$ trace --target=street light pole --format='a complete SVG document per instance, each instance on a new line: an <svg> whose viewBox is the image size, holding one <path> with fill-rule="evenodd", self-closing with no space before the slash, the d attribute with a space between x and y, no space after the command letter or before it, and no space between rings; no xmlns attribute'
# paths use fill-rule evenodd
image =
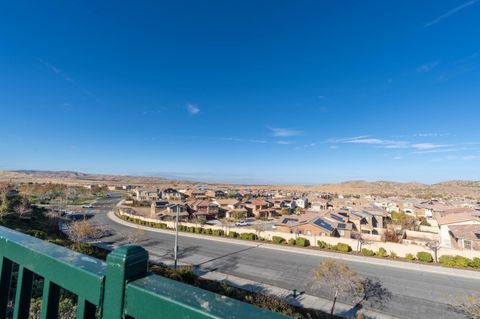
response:
<svg viewBox="0 0 480 319"><path fill-rule="evenodd" d="M174 256L174 269L177 269L178 250L178 232L179 214L179 207L177 206L176 213L176 217L175 230L176 230L175 235L175 239Z"/></svg>

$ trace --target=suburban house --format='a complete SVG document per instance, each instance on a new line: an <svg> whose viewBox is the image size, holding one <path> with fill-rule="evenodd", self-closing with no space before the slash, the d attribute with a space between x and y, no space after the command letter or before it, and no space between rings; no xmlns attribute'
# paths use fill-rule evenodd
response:
<svg viewBox="0 0 480 319"><path fill-rule="evenodd" d="M258 217L260 216L260 211L265 210L273 206L272 203L269 202L262 199L254 199L252 200L246 201L244 206L247 210L249 214L253 216Z"/></svg>
<svg viewBox="0 0 480 319"><path fill-rule="evenodd" d="M474 250L480 250L480 224L475 225L455 225L449 226L449 228L451 239L452 247L457 249Z"/></svg>
<svg viewBox="0 0 480 319"><path fill-rule="evenodd" d="M328 206L328 202L325 200L319 201L321 200L316 200L311 202L309 210L312 211L317 211L315 212L326 210Z"/></svg>
<svg viewBox="0 0 480 319"><path fill-rule="evenodd" d="M473 210L468 211L470 212L452 213L434 213L434 217L438 224L440 231L440 238L442 247L452 248L452 235L459 240L463 235L459 233L463 228L455 228L453 233L450 232L450 227L454 226L467 225L480 225L480 212Z"/></svg>
<svg viewBox="0 0 480 319"><path fill-rule="evenodd" d="M298 198L294 200L296 207L299 207L304 209L308 208L309 203L307 198Z"/></svg>
<svg viewBox="0 0 480 319"><path fill-rule="evenodd" d="M178 212L179 220L182 221L187 221L189 217L189 212L188 214L187 207L183 204L173 203L166 201L162 200L153 202L152 201L150 213L150 218L156 218L167 221L172 221L176 219L177 212Z"/></svg>
<svg viewBox="0 0 480 319"><path fill-rule="evenodd" d="M278 232L288 233L301 235L302 234L313 236L323 236L338 237L339 235L335 224L330 222L324 218L318 217L311 219L306 219L293 217L287 217L282 219L280 223L276 224L276 228Z"/></svg>
<svg viewBox="0 0 480 319"><path fill-rule="evenodd" d="M138 188L134 190L135 196L137 201L155 201L159 198L158 193L158 188L154 187L151 187L147 188Z"/></svg>
<svg viewBox="0 0 480 319"><path fill-rule="evenodd" d="M168 188L161 191L161 198L165 200L174 200L179 201L184 199L185 197L185 195L179 192L175 189L171 188Z"/></svg>
<svg viewBox="0 0 480 319"><path fill-rule="evenodd" d="M218 218L219 210L219 206L216 204L207 200L203 200L198 199L200 200L191 200L187 202L187 207L189 212L193 217L198 218L211 219Z"/></svg>

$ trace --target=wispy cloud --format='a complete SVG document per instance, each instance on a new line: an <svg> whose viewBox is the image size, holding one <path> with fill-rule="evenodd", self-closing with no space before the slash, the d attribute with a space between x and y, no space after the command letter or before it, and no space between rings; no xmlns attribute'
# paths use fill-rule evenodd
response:
<svg viewBox="0 0 480 319"><path fill-rule="evenodd" d="M269 144L286 145L290 145L294 143L290 141L273 141L261 139L246 139L242 138L226 137L220 137L219 140L235 142L246 143L265 144Z"/></svg>
<svg viewBox="0 0 480 319"><path fill-rule="evenodd" d="M188 103L186 106L188 112L192 115L196 115L200 112L200 108L196 105L194 104Z"/></svg>
<svg viewBox="0 0 480 319"><path fill-rule="evenodd" d="M412 144L411 147L417 150L432 150L442 148L450 147L453 145L443 144L424 143L419 143L415 144Z"/></svg>
<svg viewBox="0 0 480 319"><path fill-rule="evenodd" d="M288 137L302 135L303 133L303 132L298 130L286 128L269 128L271 131L273 136L278 137Z"/></svg>
<svg viewBox="0 0 480 319"><path fill-rule="evenodd" d="M406 148L410 145L408 142L399 140L387 140L375 138L371 138L367 136L358 136L354 137L342 139L330 140L330 142L336 143L359 144L373 145L380 146L386 148L392 149L399 148Z"/></svg>
<svg viewBox="0 0 480 319"><path fill-rule="evenodd" d="M424 64L420 66L415 70L419 73L425 73L429 72L435 68L440 64L440 61L438 60Z"/></svg>
<svg viewBox="0 0 480 319"><path fill-rule="evenodd" d="M71 77L67 74L60 68L40 58L37 58L37 60L52 72L63 78L66 81L70 83L79 90L83 92L86 95L92 98L98 102L100 101L98 97L89 90L80 85Z"/></svg>
<svg viewBox="0 0 480 319"><path fill-rule="evenodd" d="M463 4L456 7L445 13L441 15L429 22L424 25L424 27L429 27L436 24L445 19L468 7L479 1L477 0L470 0Z"/></svg>

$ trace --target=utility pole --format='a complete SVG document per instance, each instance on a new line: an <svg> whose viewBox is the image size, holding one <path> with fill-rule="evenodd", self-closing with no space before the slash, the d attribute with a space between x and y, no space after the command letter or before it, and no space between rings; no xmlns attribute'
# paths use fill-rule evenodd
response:
<svg viewBox="0 0 480 319"><path fill-rule="evenodd" d="M175 238L174 257L174 268L176 271L177 267L178 251L178 232L179 214L179 206L177 205L176 209L176 213L175 234Z"/></svg>

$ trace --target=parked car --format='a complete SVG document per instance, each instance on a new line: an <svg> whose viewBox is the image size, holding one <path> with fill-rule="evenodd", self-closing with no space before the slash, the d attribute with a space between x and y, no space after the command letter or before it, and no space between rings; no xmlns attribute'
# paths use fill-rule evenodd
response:
<svg viewBox="0 0 480 319"><path fill-rule="evenodd" d="M82 208L93 208L93 205L92 204L88 204L86 205L82 205Z"/></svg>
<svg viewBox="0 0 480 319"><path fill-rule="evenodd" d="M236 221L235 226L240 226L240 227L244 226L248 226L250 224L246 222L248 221L242 220L241 220L237 222Z"/></svg>

